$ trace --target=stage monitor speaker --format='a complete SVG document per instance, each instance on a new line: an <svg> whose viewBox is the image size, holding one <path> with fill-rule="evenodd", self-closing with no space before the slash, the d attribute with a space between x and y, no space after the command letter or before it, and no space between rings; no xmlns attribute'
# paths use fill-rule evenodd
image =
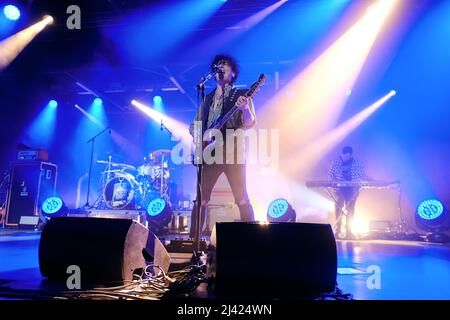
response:
<svg viewBox="0 0 450 320"><path fill-rule="evenodd" d="M217 223L211 236L211 243L208 254L207 274L209 278L210 288L216 296L282 298L313 298L322 293L335 291L337 268L337 255L335 239L330 225L322 224L296 223L270 223L266 224L242 222L230 222L228 223Z"/></svg>
<svg viewBox="0 0 450 320"><path fill-rule="evenodd" d="M149 260L167 272L170 264L170 257L160 240L143 225L130 219L118 219L79 217L54 217L46 224L42 232L39 247L39 262L41 275L51 280L64 281L69 277L68 267L72 265L79 267L83 287L88 287L95 284L110 285L116 285L133 279L133 273L146 267Z"/></svg>
<svg viewBox="0 0 450 320"><path fill-rule="evenodd" d="M55 195L56 182L57 176L57 166L51 163L43 162L24 161L14 163L11 170L11 181L8 193L6 216L5 222L6 226L18 226L22 216L30 217L31 216L39 216L41 205L45 199Z"/></svg>

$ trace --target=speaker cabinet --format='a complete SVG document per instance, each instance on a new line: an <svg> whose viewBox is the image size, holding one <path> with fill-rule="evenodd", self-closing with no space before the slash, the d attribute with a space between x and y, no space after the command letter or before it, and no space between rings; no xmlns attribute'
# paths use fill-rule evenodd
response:
<svg viewBox="0 0 450 320"><path fill-rule="evenodd" d="M54 196L55 192L57 176L57 165L45 162L17 162L12 166L11 173L11 179L7 202L6 218L5 222L6 226L18 226L22 216L26 217L39 216L41 206L44 200L50 196Z"/></svg>
<svg viewBox="0 0 450 320"><path fill-rule="evenodd" d="M78 218L54 217L46 224L42 232L39 247L39 263L42 276L54 280L66 281L68 277L67 268L72 265L80 267L82 285L88 286L93 284L116 285L133 279L133 273L137 270L145 268L148 260L168 271L170 258L163 245L156 236L141 224L130 219L89 218L83 217Z"/></svg>
<svg viewBox="0 0 450 320"><path fill-rule="evenodd" d="M331 226L323 224L291 223L271 223L267 224L240 222L216 223L211 238L211 243L208 254L207 274L210 280L210 289L216 296L231 296L279 298L311 298L323 293L335 291L337 268L337 259L336 244Z"/></svg>

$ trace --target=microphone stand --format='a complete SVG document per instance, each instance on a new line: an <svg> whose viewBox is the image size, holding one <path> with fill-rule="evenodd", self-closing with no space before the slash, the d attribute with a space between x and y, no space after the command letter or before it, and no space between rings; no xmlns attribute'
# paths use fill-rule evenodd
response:
<svg viewBox="0 0 450 320"><path fill-rule="evenodd" d="M202 196L202 179L203 157L203 151L202 138L200 142L196 146L196 148L200 148L200 161L196 164L193 160L193 164L197 166L197 189L196 204L195 217L196 215L194 230L194 255L196 259L199 259L200 246L201 230L201 218ZM201 107L206 107L204 106L205 98L205 84L221 70L215 65L213 67L213 71L206 76L201 79L200 83L196 86L198 95L199 97L201 93L201 100L199 103L198 110L202 112ZM203 127L202 129L202 137L203 135ZM203 119L204 113L201 118ZM195 153L194 156L193 154L195 161Z"/></svg>
<svg viewBox="0 0 450 320"><path fill-rule="evenodd" d="M160 188L159 192L161 197L163 197L163 189L164 171L164 154L161 159L161 169L162 171L160 181ZM172 141L173 133L163 124L163 120L161 118L160 126L160 130L162 131L164 130L168 132L170 137L170 141L171 141ZM166 194L166 199L167 197L167 192ZM170 142L169 141L169 146L170 144ZM170 186L170 181L169 184ZM169 194L170 196L170 193Z"/></svg>
<svg viewBox="0 0 450 320"><path fill-rule="evenodd" d="M162 119L161 121L160 128L161 132L163 130L165 130L169 133L170 137L173 137L173 133L164 125Z"/></svg>
<svg viewBox="0 0 450 320"><path fill-rule="evenodd" d="M96 135L87 141L88 144L91 143L91 153L89 170L88 177L87 197L86 203L84 206L84 208L89 208L90 206L89 202L90 188L91 178L93 161L94 147L95 142L96 138L100 136L102 134L107 130L109 130L110 133L110 129L111 128L107 127L101 131Z"/></svg>

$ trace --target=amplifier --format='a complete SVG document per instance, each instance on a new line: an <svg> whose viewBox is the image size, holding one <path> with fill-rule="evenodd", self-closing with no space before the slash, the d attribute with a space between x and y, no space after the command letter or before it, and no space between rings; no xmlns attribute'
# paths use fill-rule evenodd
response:
<svg viewBox="0 0 450 320"><path fill-rule="evenodd" d="M19 150L17 153L17 160L20 161L47 161L48 159L48 152L44 150L36 149L34 150Z"/></svg>
<svg viewBox="0 0 450 320"><path fill-rule="evenodd" d="M47 198L55 195L57 176L57 165L45 162L18 162L13 164L11 171L11 179L10 186L8 191L7 206L5 218L5 222L6 226L18 226L22 216L30 217L33 216L39 216L42 203Z"/></svg>

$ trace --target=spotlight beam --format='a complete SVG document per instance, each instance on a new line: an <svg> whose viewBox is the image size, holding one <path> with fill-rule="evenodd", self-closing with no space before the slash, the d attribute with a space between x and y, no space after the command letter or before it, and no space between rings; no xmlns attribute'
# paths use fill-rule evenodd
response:
<svg viewBox="0 0 450 320"><path fill-rule="evenodd" d="M298 152L292 155L286 167L288 171L292 174L306 173L327 153L331 150L347 137L352 132L358 127L391 98L397 93L393 90L392 90L384 96L337 127L316 140L311 142L307 147L303 148Z"/></svg>
<svg viewBox="0 0 450 320"><path fill-rule="evenodd" d="M27 141L35 145L39 145L44 148L49 148L54 138L56 130L57 116L57 102L54 100L50 100L45 107L39 114L35 119L25 133Z"/></svg>
<svg viewBox="0 0 450 320"><path fill-rule="evenodd" d="M262 21L287 1L288 0L281 0L265 8L251 16L225 29L225 30L218 34L209 38L202 42L193 49L192 50L192 54L196 54L200 52L204 52L206 47L210 51L217 51L222 45L230 42L234 40L253 27Z"/></svg>
<svg viewBox="0 0 450 320"><path fill-rule="evenodd" d="M135 100L132 100L131 103L138 109L144 113L158 124L162 122L171 132L175 134L181 135L175 138L181 138L185 142L190 141L192 144L192 138L189 132L189 128L186 124L176 120L161 113L151 108L150 107Z"/></svg>
<svg viewBox="0 0 450 320"><path fill-rule="evenodd" d="M334 127L349 97L345 94L348 89L352 89L357 80L384 22L398 0L380 1L355 23L318 57L297 75L264 106L258 123L260 128L280 128L283 141L282 152L286 152L293 147L302 148Z"/></svg>
<svg viewBox="0 0 450 320"><path fill-rule="evenodd" d="M114 129L110 129L111 137L114 142L119 146L124 149L127 153L132 154L139 154L140 150L137 146ZM74 106L84 115L88 118L89 122L90 121L103 130L107 127L106 124L101 121L96 117L91 114L76 104Z"/></svg>
<svg viewBox="0 0 450 320"><path fill-rule="evenodd" d="M107 127L98 119L92 115L76 104L74 106L81 112L92 122L98 126L98 127L103 129Z"/></svg>
<svg viewBox="0 0 450 320"><path fill-rule="evenodd" d="M50 24L54 20L49 16L45 16L42 20L11 36L0 42L0 71L6 68L23 50L44 28Z"/></svg>

